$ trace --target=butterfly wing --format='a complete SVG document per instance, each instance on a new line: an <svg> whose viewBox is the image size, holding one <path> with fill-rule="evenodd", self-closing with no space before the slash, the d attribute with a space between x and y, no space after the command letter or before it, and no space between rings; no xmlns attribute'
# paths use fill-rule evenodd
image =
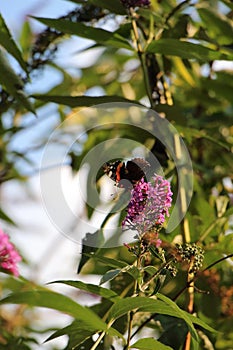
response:
<svg viewBox="0 0 233 350"><path fill-rule="evenodd" d="M119 160L118 161L112 162L108 162L103 165L104 174L105 172L113 181L118 182L120 181L120 172L123 171L124 167L124 163Z"/></svg>
<svg viewBox="0 0 233 350"><path fill-rule="evenodd" d="M125 170L125 176L124 178L134 183L135 183L142 179L141 178L145 176L150 167L150 164L145 160L141 158L135 158L129 161L128 160Z"/></svg>
<svg viewBox="0 0 233 350"><path fill-rule="evenodd" d="M133 184L137 183L143 177L144 177L150 166L148 162L141 158L133 158L135 159L130 160L126 163L123 162L119 160L114 162L109 163L105 163L103 167L104 172L114 181L118 184L120 184L120 187L129 187L126 182Z"/></svg>

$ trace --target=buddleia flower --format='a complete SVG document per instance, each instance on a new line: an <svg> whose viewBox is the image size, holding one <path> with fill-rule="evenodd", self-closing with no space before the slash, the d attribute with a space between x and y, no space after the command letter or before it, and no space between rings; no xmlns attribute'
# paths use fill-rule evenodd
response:
<svg viewBox="0 0 233 350"><path fill-rule="evenodd" d="M131 192L131 198L126 210L127 212L126 216L122 223L123 228L128 229L136 230L140 236L149 232L155 232L156 239L158 239L158 232L164 223L166 216L169 216L169 211L168 211L171 206L172 198L172 194L170 186L170 182L166 180L161 176L155 174L152 178L151 182L147 182L143 179L138 182L134 187Z"/></svg>
<svg viewBox="0 0 233 350"><path fill-rule="evenodd" d="M0 228L0 269L6 272L12 273L15 277L19 275L17 263L21 261L21 257L17 251L14 246L9 240L9 238L7 234L5 234Z"/></svg>

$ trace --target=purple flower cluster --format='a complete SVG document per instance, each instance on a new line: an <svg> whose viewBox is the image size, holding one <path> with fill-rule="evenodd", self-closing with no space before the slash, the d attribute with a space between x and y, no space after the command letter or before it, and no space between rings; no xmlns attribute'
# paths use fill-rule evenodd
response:
<svg viewBox="0 0 233 350"><path fill-rule="evenodd" d="M159 229L165 220L165 216L169 216L168 208L170 208L172 200L172 193L170 187L170 183L162 177L155 174L152 179L152 181L147 183L143 179L135 185L131 192L131 199L128 205L127 210L127 214L122 224L123 227L135 230L141 235L153 229Z"/></svg>
<svg viewBox="0 0 233 350"><path fill-rule="evenodd" d="M133 7L131 8L140 7L145 7L150 5L150 0L121 0L121 1L124 6L124 7L128 8Z"/></svg>
<svg viewBox="0 0 233 350"><path fill-rule="evenodd" d="M13 245L9 240L9 238L7 234L5 234L0 228L0 270L1 268L11 273L15 276L18 276L19 274L18 270L17 263L21 261L21 257L18 253Z"/></svg>

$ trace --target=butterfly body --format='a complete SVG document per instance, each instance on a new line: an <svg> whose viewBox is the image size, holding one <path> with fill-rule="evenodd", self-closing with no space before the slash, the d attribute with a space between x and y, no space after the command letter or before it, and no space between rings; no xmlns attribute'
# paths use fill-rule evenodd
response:
<svg viewBox="0 0 233 350"><path fill-rule="evenodd" d="M103 167L105 173L114 181L119 185L120 183L120 187L127 187L124 185L128 182L129 182L133 185L135 184L143 178L151 165L148 162L141 158L135 158L126 162L125 162L118 160L114 162L110 162L105 164Z"/></svg>

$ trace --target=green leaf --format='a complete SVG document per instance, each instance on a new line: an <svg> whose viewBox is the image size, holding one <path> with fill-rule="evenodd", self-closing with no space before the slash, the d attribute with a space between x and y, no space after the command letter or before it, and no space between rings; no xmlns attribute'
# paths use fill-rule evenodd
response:
<svg viewBox="0 0 233 350"><path fill-rule="evenodd" d="M5 221L10 224L14 226L16 226L15 222L0 208L0 219Z"/></svg>
<svg viewBox="0 0 233 350"><path fill-rule="evenodd" d="M68 314L81 321L84 329L96 331L107 331L107 325L93 312L88 308L82 306L75 302L71 299L61 294L50 291L44 290L35 290L33 291L25 291L12 294L5 298L0 301L0 304L24 304L36 307L43 307L53 309Z"/></svg>
<svg viewBox="0 0 233 350"><path fill-rule="evenodd" d="M127 267L128 265L128 264L122 261L110 258L105 257L100 255L91 255L87 254L89 257L102 263L107 266L111 266L110 267L122 269Z"/></svg>
<svg viewBox="0 0 233 350"><path fill-rule="evenodd" d="M227 59L231 60L233 57L233 53L226 54L220 51L216 51L201 45L185 41L181 41L177 39L159 39L158 41L154 41L148 45L146 52L150 53L167 55L170 56L178 56L185 59L194 59L206 62L207 61L218 60L223 59Z"/></svg>
<svg viewBox="0 0 233 350"><path fill-rule="evenodd" d="M155 339L153 338L145 338L139 340L130 346L130 348L134 348L142 350L171 350L172 348L163 344Z"/></svg>
<svg viewBox="0 0 233 350"><path fill-rule="evenodd" d="M197 334L190 319L190 317L173 302L169 299L170 300L169 304L160 300L156 299L149 298L143 297L132 297L130 298L125 298L118 301L112 306L109 312L109 316L108 317L111 322L124 315L130 311L134 311L141 312L141 311L159 314L169 315L183 319L187 324L192 335L197 340Z"/></svg>
<svg viewBox="0 0 233 350"><path fill-rule="evenodd" d="M199 318L186 312L187 311L184 311L194 324L195 324L212 333L218 333L218 331L211 327Z"/></svg>
<svg viewBox="0 0 233 350"><path fill-rule="evenodd" d="M0 45L1 45L5 48L7 52L13 56L18 62L24 71L27 73L27 66L25 62L17 45L13 39L9 30L3 18L0 13Z"/></svg>
<svg viewBox="0 0 233 350"><path fill-rule="evenodd" d="M97 230L96 232L92 233L87 233L83 239L82 240L82 253L80 261L78 266L77 273L80 273L83 267L89 259L93 257L93 254L97 252L100 249L97 247L101 247L103 245L104 241L103 233L102 230Z"/></svg>
<svg viewBox="0 0 233 350"><path fill-rule="evenodd" d="M158 270L155 266L149 265L147 266L142 270L147 273L151 276L155 274Z"/></svg>
<svg viewBox="0 0 233 350"><path fill-rule="evenodd" d="M137 279L139 275L139 271L137 267L133 265L128 265L128 264L122 261L105 257L100 255L93 255L92 258L102 263L107 266L108 266L118 269L123 273L127 273L131 275L134 279Z"/></svg>
<svg viewBox="0 0 233 350"><path fill-rule="evenodd" d="M57 280L59 281L54 281L50 283L60 283L68 285L73 287L76 288L87 291L87 292L95 294L107 299L111 300L111 301L115 302L115 300L119 299L119 298L118 294L113 291L106 288L101 287L93 284L88 284L81 281L61 280Z"/></svg>
<svg viewBox="0 0 233 350"><path fill-rule="evenodd" d="M10 65L6 57L6 56L0 48L0 84L2 84L6 89L6 90L14 96L17 92L19 90L23 88L23 82Z"/></svg>
<svg viewBox="0 0 233 350"><path fill-rule="evenodd" d="M136 101L129 100L120 96L95 96L97 97L89 96L61 96L55 95L57 96L51 95L32 95L31 97L47 102L53 102L55 103L69 106L73 108L76 107L87 106L91 106L103 103L122 102L132 103L136 103L140 105L140 103Z"/></svg>
<svg viewBox="0 0 233 350"><path fill-rule="evenodd" d="M82 323L81 325L80 322L75 320L73 323L63 328L58 330L52 334L49 338L46 339L46 342L57 338L61 336L66 335L69 337L69 349L73 349L74 348L78 345L80 344L93 335L93 330L83 329Z"/></svg>
<svg viewBox="0 0 233 350"><path fill-rule="evenodd" d="M110 281L112 280L119 275L122 271L121 269L116 269L114 270L110 270L105 273L102 277L100 281L100 285Z"/></svg>
<svg viewBox="0 0 233 350"><path fill-rule="evenodd" d="M29 21L25 21L23 24L19 39L19 42L22 49L23 56L25 60L28 60L30 56L32 47L32 43L34 40L34 34L31 28Z"/></svg>
<svg viewBox="0 0 233 350"><path fill-rule="evenodd" d="M211 332L217 332L213 328L209 326L203 321L199 319L199 318L192 315L187 312L182 310L182 313L186 315L192 322L199 325L207 330ZM175 310L180 310L180 309L177 305L177 304L167 297L164 295L159 293L158 292L157 297L163 301L168 305Z"/></svg>
<svg viewBox="0 0 233 350"><path fill-rule="evenodd" d="M114 270L110 270L106 272L104 276L101 279L100 284L102 284L113 279L121 273L127 273L131 275L134 279L137 279L139 275L139 270L133 265L129 265L126 263L122 261L105 257L100 255L95 255L85 254L90 257L102 263L106 266L109 266L114 268Z"/></svg>
<svg viewBox="0 0 233 350"><path fill-rule="evenodd" d="M229 210L228 208L224 214L225 217L229 217L229 216L233 215L233 207L230 207Z"/></svg>
<svg viewBox="0 0 233 350"><path fill-rule="evenodd" d="M68 335L69 339L69 349L74 349L78 345L82 343L93 335L93 331L90 329L83 329L83 324L79 322L81 321L74 320L71 324L55 332L47 339L45 340L48 341L54 339L63 335ZM119 337L120 338L124 341L124 339L122 335L115 329L111 327L108 331L108 334Z"/></svg>
<svg viewBox="0 0 233 350"><path fill-rule="evenodd" d="M229 45L233 43L233 29L232 22L227 17L222 14L218 13L211 8L209 7L207 8L200 8L199 7L198 12L202 20L202 24L203 26L206 30L209 36L216 41L221 45Z"/></svg>
<svg viewBox="0 0 233 350"><path fill-rule="evenodd" d="M14 97L20 103L28 110L35 114L35 111L27 96L25 94L23 90L23 86L24 86L23 82L10 65L0 48L0 83L6 91Z"/></svg>
<svg viewBox="0 0 233 350"><path fill-rule="evenodd" d="M218 244L218 251L221 252L226 255L232 254L233 250L233 233L229 233L229 234L223 236L220 236Z"/></svg>
<svg viewBox="0 0 233 350"><path fill-rule="evenodd" d="M63 33L74 35L95 41L97 43L118 48L124 48L132 51L132 48L128 41L123 37L118 34L104 30L100 28L93 28L95 27L85 25L82 23L73 22L62 19L55 19L36 17L33 16L31 17L46 25L50 27L54 28Z"/></svg>
<svg viewBox="0 0 233 350"><path fill-rule="evenodd" d="M188 328L184 320L173 317L166 315L155 315L157 316L153 319L161 325L162 333L159 337L158 340L164 344L171 347L177 349L175 350L181 349L184 343L186 336L188 332ZM174 346L175 343L175 348Z"/></svg>
<svg viewBox="0 0 233 350"><path fill-rule="evenodd" d="M233 88L233 83L232 85L233 78L232 74L229 74L228 79L225 79L223 82L220 76L219 79L214 79L206 78L201 81L202 87L203 89L207 90L216 96L216 98L225 98L223 99L230 101L228 102L232 102L232 94L231 92Z"/></svg>

